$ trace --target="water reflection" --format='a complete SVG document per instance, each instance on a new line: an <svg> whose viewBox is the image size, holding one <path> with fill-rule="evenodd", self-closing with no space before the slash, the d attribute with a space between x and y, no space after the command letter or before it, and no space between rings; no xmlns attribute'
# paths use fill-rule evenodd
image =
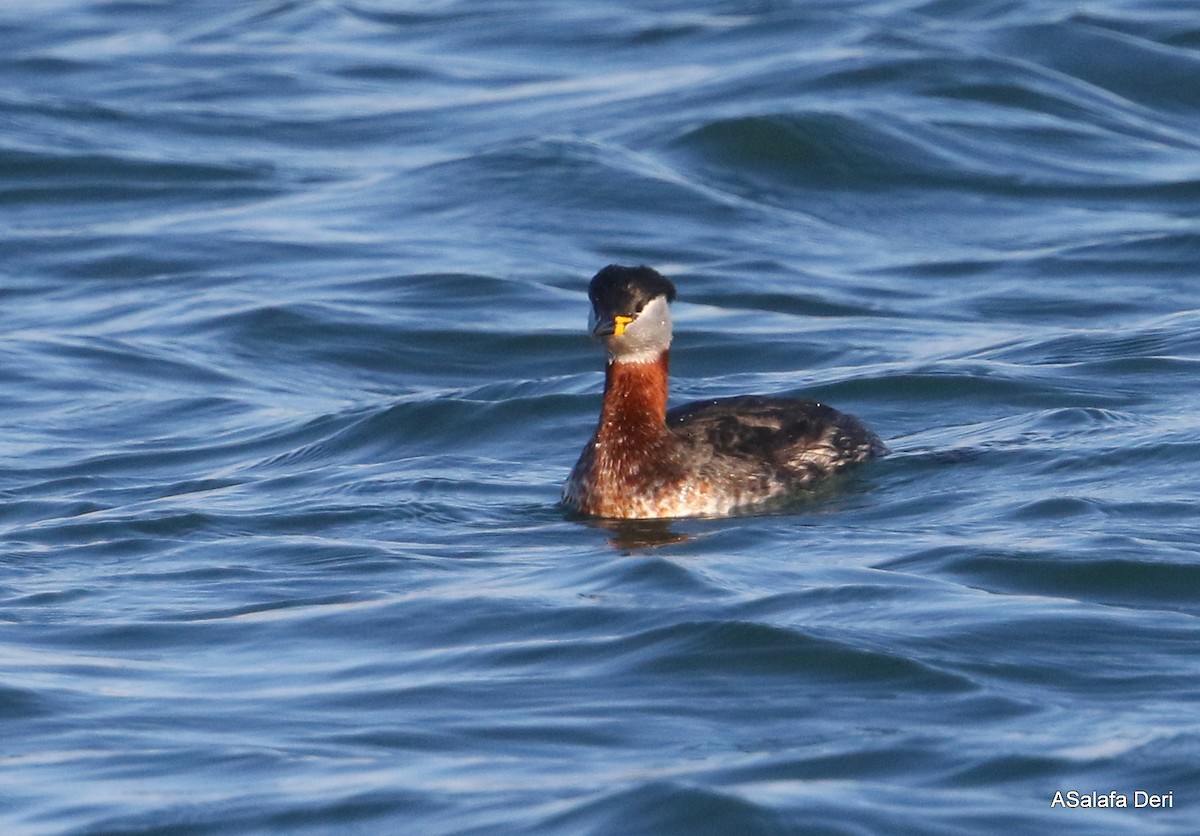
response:
<svg viewBox="0 0 1200 836"><path fill-rule="evenodd" d="M632 551L655 548L666 545L685 542L690 539L690 535L674 531L671 526L675 520L657 519L643 520L588 519L583 521L591 527L603 529L611 533L609 542L614 548Z"/></svg>

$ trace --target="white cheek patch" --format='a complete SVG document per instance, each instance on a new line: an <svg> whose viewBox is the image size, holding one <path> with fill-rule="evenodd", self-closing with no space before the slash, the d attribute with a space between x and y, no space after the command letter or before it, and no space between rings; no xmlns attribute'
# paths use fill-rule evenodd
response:
<svg viewBox="0 0 1200 836"><path fill-rule="evenodd" d="M610 337L608 341L609 353L615 358L625 362L656 362L661 353L669 347L672 336L672 323L668 304L665 297L657 297L646 304L636 319L627 325L622 335Z"/></svg>

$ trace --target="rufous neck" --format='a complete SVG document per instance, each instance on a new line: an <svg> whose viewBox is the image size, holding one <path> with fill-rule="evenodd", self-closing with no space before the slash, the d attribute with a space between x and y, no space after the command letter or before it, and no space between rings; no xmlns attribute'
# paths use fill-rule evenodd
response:
<svg viewBox="0 0 1200 836"><path fill-rule="evenodd" d="M606 369L606 378L601 418L602 425L613 420L645 422L658 426L664 426L669 384L669 350L663 350L657 359L647 362L624 362L618 359L609 359Z"/></svg>

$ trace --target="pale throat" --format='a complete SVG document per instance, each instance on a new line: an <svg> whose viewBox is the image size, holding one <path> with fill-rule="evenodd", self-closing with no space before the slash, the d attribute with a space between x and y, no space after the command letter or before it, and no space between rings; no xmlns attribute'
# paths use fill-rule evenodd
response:
<svg viewBox="0 0 1200 836"><path fill-rule="evenodd" d="M621 321L615 334L605 342L610 362L614 361L635 364L657 363L663 352L670 347L672 336L672 321L668 304L664 297L656 297L648 302L638 314L631 318L622 316L615 318Z"/></svg>

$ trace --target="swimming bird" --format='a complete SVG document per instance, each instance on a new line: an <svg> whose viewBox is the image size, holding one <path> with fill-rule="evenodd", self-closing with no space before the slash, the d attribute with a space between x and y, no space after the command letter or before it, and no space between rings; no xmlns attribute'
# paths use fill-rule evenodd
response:
<svg viewBox="0 0 1200 836"><path fill-rule="evenodd" d="M650 267L609 265L592 277L588 292L591 305L591 334L603 342L608 354L603 398L598 425L563 487L563 504L568 509L588 516L623 519L718 516L787 498L856 463L884 454L888 448L856 418L823 404L803 400L755 395L707 400L667 410L669 353L672 336L670 305L677 295L674 284Z"/></svg>

